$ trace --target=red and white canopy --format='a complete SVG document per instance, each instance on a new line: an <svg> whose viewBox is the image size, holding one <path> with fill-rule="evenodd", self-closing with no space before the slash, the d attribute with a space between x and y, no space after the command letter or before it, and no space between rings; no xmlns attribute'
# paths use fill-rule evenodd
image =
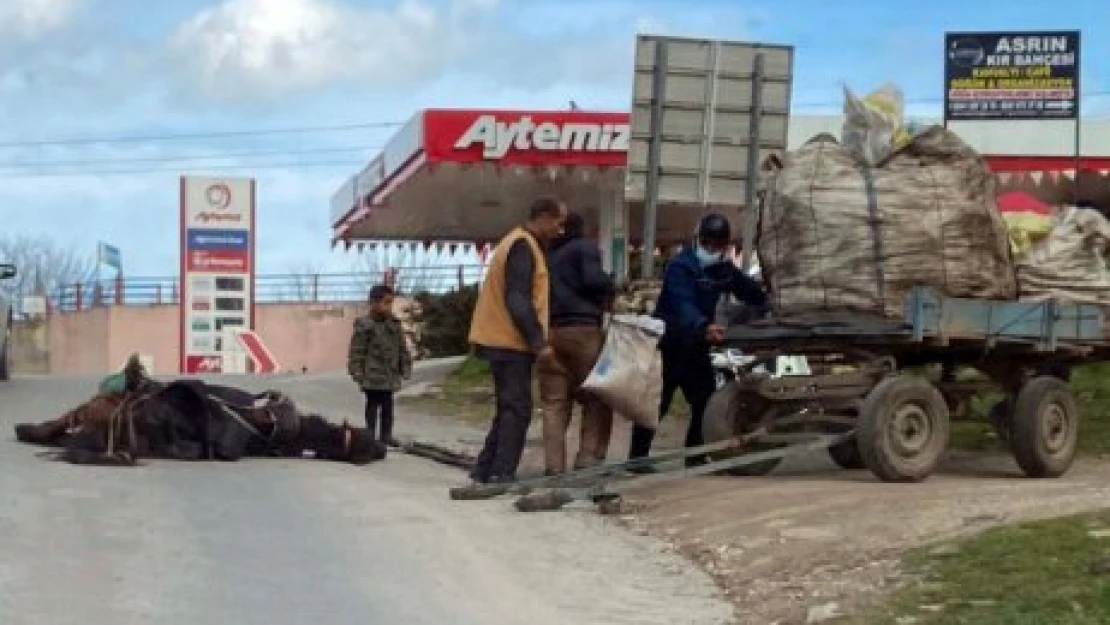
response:
<svg viewBox="0 0 1110 625"><path fill-rule="evenodd" d="M521 222L533 197L551 193L567 201L571 208L586 213L588 222L596 226L598 206L613 200L621 188L629 138L628 114L572 111L527 112L523 111L429 109L420 112L391 140L382 153L332 197L333 241L408 239L432 241L495 241L511 226Z"/></svg>
<svg viewBox="0 0 1110 625"><path fill-rule="evenodd" d="M331 201L332 243L374 240L472 241L479 244L496 240L523 218L532 199L541 194L556 195L585 216L591 234L597 233L602 209L623 205L623 189L631 129L627 112L426 109L416 114L370 164L336 191ZM992 132L976 138L973 144L983 143L988 161L999 178L999 192L1021 191L1052 205L1072 203L1075 199L1091 200L1110 213L1110 155L1074 157L1019 155L1008 149L995 156L989 153L1006 129L991 126ZM659 206L656 241L662 247L688 240L699 214L685 206ZM625 227L631 245L637 245L642 231L643 206L629 205Z"/></svg>

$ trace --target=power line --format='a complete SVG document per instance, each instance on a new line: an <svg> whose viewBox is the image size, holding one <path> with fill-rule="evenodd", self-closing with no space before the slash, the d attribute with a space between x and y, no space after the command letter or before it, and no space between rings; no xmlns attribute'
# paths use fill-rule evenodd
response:
<svg viewBox="0 0 1110 625"><path fill-rule="evenodd" d="M148 167L133 169L91 169L71 171L29 171L25 172L13 171L0 171L0 179L37 178L48 178L123 175L143 175L170 172L181 174L187 174L186 168L178 167ZM309 168L309 167L354 169L364 165L364 161L331 161L297 162L247 164L199 166L191 169L206 171L223 171L246 170L256 171Z"/></svg>
<svg viewBox="0 0 1110 625"><path fill-rule="evenodd" d="M324 126L311 126L263 129L185 133L175 133L123 136L53 138L0 142L0 148L19 148L76 145L136 143L198 139L209 139L290 134L322 133L366 129L382 129L402 126L406 122L372 122L366 123Z"/></svg>
<svg viewBox="0 0 1110 625"><path fill-rule="evenodd" d="M0 162L0 169L11 168L59 167L71 167L94 166L113 164L159 163L184 162L263 156L287 156L294 157L306 155L333 154L348 152L363 152L380 149L380 145L323 148L314 148L298 150L274 150L216 153L193 155L174 155L143 157L113 158L74 160L47 160L16 162Z"/></svg>
<svg viewBox="0 0 1110 625"><path fill-rule="evenodd" d="M368 122L351 124L187 133L176 133L124 136L49 138L33 140L0 142L0 149L37 147L135 143L197 139L209 139L305 133L317 133L400 127L406 122ZM330 154L381 149L380 145L367 145L295 150L274 150L186 155L68 160L48 160L0 163L0 169L44 167L92 167L109 164L169 163L261 156L293 156L315 154ZM0 171L0 177L33 177L140 174L168 171L175 168L144 168L140 169L110 170L92 169L69 172L42 171L38 172ZM338 161L304 163L212 165L207 169L269 169L305 166L316 167L342 166ZM825 107L841 106L844 101L794 101L790 108ZM904 105L925 104L943 104L944 98L911 98L904 101ZM1110 91L1095 91L1083 95L1082 99L1110 97Z"/></svg>
<svg viewBox="0 0 1110 625"><path fill-rule="evenodd" d="M376 129L384 129L401 127L408 122L392 121L331 125L307 126L278 128L218 131L188 133L184 132L127 136L123 135L92 137L62 137L8 141L0 141L0 149L106 144L145 143L199 139L216 139L333 132ZM832 100L795 101L790 104L793 108L842 106L843 100ZM943 104L944 98L931 97L929 98L909 98L904 100L905 105L924 104ZM1082 100L1110 96L1110 90L1102 90L1082 94Z"/></svg>

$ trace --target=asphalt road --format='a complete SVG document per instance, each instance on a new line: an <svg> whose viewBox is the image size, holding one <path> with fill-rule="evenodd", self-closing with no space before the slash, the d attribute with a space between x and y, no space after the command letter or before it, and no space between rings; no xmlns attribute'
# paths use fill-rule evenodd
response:
<svg viewBox="0 0 1110 625"><path fill-rule="evenodd" d="M705 575L649 539L634 535L585 509L527 516L513 511L508 502L450 502L445 491L464 477L459 471L398 454L366 468L309 460L248 460L235 463L151 462L139 468L79 467L35 457L36 448L15 443L10 428L16 422L50 419L91 395L95 379L22 378L0 386L0 621L4 625L191 625L394 624L513 625L726 623L732 612ZM356 417L359 399L342 376L315 375L254 383L286 389L298 401L330 415ZM416 378L434 375L425 367Z"/></svg>

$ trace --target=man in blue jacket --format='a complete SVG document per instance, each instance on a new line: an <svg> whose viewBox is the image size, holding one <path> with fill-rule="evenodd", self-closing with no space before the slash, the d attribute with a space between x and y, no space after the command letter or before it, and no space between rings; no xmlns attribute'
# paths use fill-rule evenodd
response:
<svg viewBox="0 0 1110 625"><path fill-rule="evenodd" d="M666 332L659 345L662 357L663 383L660 417L664 417L675 391L681 389L691 411L691 419L685 440L686 448L703 445L702 420L708 399L715 389L710 347L723 341L725 328L714 321L718 301L722 294L731 293L759 315L766 314L768 298L758 283L739 269L727 255L731 237L729 221L723 215L711 213L703 216L699 223L694 246L685 248L669 262L665 270L662 288L653 316L666 322ZM648 457L655 431L637 426L633 428L629 458ZM688 465L705 463L704 457L686 460Z"/></svg>

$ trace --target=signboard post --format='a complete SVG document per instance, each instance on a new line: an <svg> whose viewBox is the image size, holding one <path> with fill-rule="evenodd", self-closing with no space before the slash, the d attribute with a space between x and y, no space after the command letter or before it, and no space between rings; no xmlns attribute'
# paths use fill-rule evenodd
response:
<svg viewBox="0 0 1110 625"><path fill-rule="evenodd" d="M729 216L736 232L745 232L744 239L754 238L755 212L753 198L758 166L766 156L786 149L794 54L792 46L643 35L636 40L634 91L631 122L632 136L627 163L626 202L643 202L643 276L651 276L659 211L672 206L688 214L682 238L693 235L693 225L706 210L718 210ZM750 260L752 241L744 241L745 259ZM736 218L743 209L743 226Z"/></svg>
<svg viewBox="0 0 1110 625"><path fill-rule="evenodd" d="M181 322L180 371L186 374L223 372L224 329L235 328L254 330L255 180L246 178L181 177L181 269L180 300Z"/></svg>

